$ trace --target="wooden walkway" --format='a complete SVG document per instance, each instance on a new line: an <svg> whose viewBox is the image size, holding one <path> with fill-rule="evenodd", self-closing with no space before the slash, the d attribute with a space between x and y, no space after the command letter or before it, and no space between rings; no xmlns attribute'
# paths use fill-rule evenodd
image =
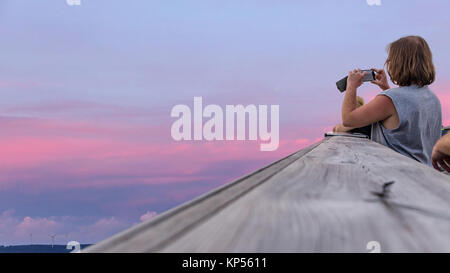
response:
<svg viewBox="0 0 450 273"><path fill-rule="evenodd" d="M162 214L144 223L135 226L84 250L84 252L369 252L366 245L372 241L378 241L382 252L450 252L450 177L367 139L344 137L331 137L287 157L264 168Z"/></svg>

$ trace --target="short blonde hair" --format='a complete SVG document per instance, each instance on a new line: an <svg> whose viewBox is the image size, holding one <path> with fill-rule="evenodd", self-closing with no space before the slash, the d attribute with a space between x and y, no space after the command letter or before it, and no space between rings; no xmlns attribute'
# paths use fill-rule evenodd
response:
<svg viewBox="0 0 450 273"><path fill-rule="evenodd" d="M399 39L388 45L388 56L386 63L388 73L393 83L402 86L408 86L413 84L417 84L420 87L433 83L435 79L435 68L432 59L432 53L426 41L421 36L408 36Z"/></svg>

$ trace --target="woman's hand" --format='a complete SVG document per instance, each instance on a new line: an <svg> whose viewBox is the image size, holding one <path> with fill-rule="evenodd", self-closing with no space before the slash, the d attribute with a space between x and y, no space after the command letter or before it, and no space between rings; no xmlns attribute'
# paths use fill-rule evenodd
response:
<svg viewBox="0 0 450 273"><path fill-rule="evenodd" d="M448 151L450 148L448 144L450 143L450 135L447 134L447 135L442 138L437 142L432 151L432 164L434 168L440 171L444 170L450 173L450 153L449 155ZM440 168L438 165L439 162Z"/></svg>
<svg viewBox="0 0 450 273"><path fill-rule="evenodd" d="M356 89L362 85L363 81L364 78L367 73L368 72L361 73L361 71L360 69L356 69L354 70L349 72L349 73L347 81L347 89Z"/></svg>
<svg viewBox="0 0 450 273"><path fill-rule="evenodd" d="M383 91L389 89L390 89L385 71L382 69L380 69L370 68L376 72L375 80L371 81L371 83L379 86Z"/></svg>
<svg viewBox="0 0 450 273"><path fill-rule="evenodd" d="M346 127L341 124L338 125L334 126L333 131L333 132L337 133L338 132L348 132L356 128L350 127Z"/></svg>
<svg viewBox="0 0 450 273"><path fill-rule="evenodd" d="M441 171L443 169L450 173L450 156L444 154L438 150L434 149L433 148L432 159L432 164L435 169ZM442 167L440 169L437 163Z"/></svg>

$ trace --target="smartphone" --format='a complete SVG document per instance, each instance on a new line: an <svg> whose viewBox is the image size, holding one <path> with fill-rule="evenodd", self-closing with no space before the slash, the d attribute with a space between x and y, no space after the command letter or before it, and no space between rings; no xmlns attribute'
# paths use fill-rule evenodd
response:
<svg viewBox="0 0 450 273"><path fill-rule="evenodd" d="M347 81L348 75L337 82L336 81L336 85L339 91L341 92L345 92L347 87ZM361 73L367 72L366 76L364 77L363 82L366 82L375 80L375 71L370 69L368 70L361 70Z"/></svg>

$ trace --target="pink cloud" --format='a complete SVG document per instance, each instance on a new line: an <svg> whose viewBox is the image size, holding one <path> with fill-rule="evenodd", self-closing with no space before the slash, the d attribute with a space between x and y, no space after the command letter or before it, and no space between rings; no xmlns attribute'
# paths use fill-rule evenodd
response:
<svg viewBox="0 0 450 273"><path fill-rule="evenodd" d="M118 232L130 226L129 222L113 217L108 217L93 219L68 216L32 217L26 216L22 218L16 216L14 210L8 210L0 212L0 244L5 245L10 243L19 244L30 244L32 239L33 244L48 244L52 241L49 235L55 235L55 244L65 244L71 240L75 240L81 243L94 243Z"/></svg>
<svg viewBox="0 0 450 273"><path fill-rule="evenodd" d="M43 116L72 118L75 117L85 117L94 116L98 119L111 119L126 118L149 117L161 115L163 111L159 111L154 107L150 109L134 106L132 107L88 101L80 101L69 100L65 101L60 101L14 106L3 109L3 112L13 115L29 115L41 117Z"/></svg>
<svg viewBox="0 0 450 273"><path fill-rule="evenodd" d="M439 98L441 102L443 118L443 124L446 126L450 126L450 83L448 86L444 87L440 87L436 93L436 94Z"/></svg>
<svg viewBox="0 0 450 273"><path fill-rule="evenodd" d="M52 234L57 231L61 227L61 223L56 222L54 219L44 218L34 218L26 216L21 222L17 224L14 231L14 235L20 237L25 237L33 233L36 234L40 233L41 234L48 234L46 235Z"/></svg>
<svg viewBox="0 0 450 273"><path fill-rule="evenodd" d="M157 212L153 211L147 211L146 213L140 216L140 220L143 222L144 222L156 216L157 214Z"/></svg>
<svg viewBox="0 0 450 273"><path fill-rule="evenodd" d="M200 174L210 163L234 160L263 161L269 163L313 143L307 138L298 139L292 134L281 140L279 148L276 152L259 152L259 142L239 141L205 142L176 142L171 139L169 128L137 124L108 123L94 124L88 122L47 119L13 119L9 118L2 123L5 136L0 139L2 150L0 157L0 188L6 188L19 181L28 185L36 190L44 190L49 187L86 187L140 184L167 183L178 183L209 179L214 180L215 176Z"/></svg>

